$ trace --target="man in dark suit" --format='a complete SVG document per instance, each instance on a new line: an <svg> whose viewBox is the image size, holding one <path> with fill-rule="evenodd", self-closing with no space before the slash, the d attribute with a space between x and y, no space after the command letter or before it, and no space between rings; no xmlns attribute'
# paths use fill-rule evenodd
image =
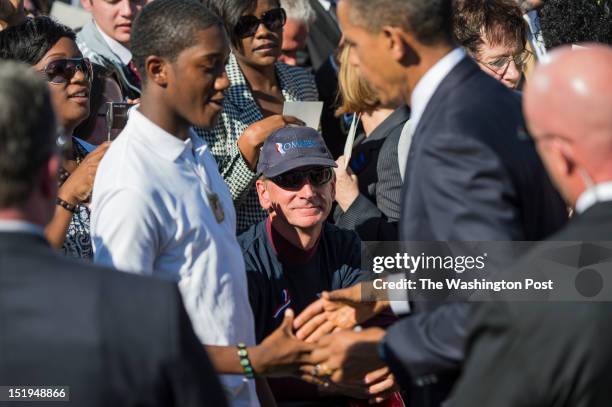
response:
<svg viewBox="0 0 612 407"><path fill-rule="evenodd" d="M196 338L175 284L115 272L66 258L53 251L44 238L43 227L52 217L57 197L57 173L61 160L56 150L56 123L47 84L29 67L11 62L2 62L0 69L0 385L21 388L25 386L69 386L63 390L73 406L226 406L223 391L202 346ZM10 393L4 392L0 399L6 401ZM24 400L29 406L33 398Z"/></svg>
<svg viewBox="0 0 612 407"><path fill-rule="evenodd" d="M403 191L402 215L400 221L400 239L408 241L439 241L536 240L546 237L558 229L567 218L563 203L550 182L525 130L518 97L494 79L487 75L452 42L451 0L340 0L338 7L338 15L346 41L353 45L353 61L377 91L382 103L409 103L411 108L411 132L399 143L409 143ZM393 325L382 341L381 354L404 388L408 388L412 403L416 405L438 405L447 397L462 362L469 303L413 302L410 316ZM318 356L323 364L327 355L341 355L352 346L360 336L342 333L337 335L352 335L351 340L329 341L333 349ZM374 329L361 332L366 343L376 345L385 334ZM396 306L396 314L408 311ZM340 368L331 362L329 369Z"/></svg>
<svg viewBox="0 0 612 407"><path fill-rule="evenodd" d="M612 352L609 345L612 335L609 322L612 309L609 297L598 301L574 302L497 302L485 303L477 308L468 339L467 358L462 377L454 393L453 406L494 406L498 407L557 406L608 406L612 397ZM548 171L569 205L575 207L576 214L567 227L551 237L550 241L579 241L586 242L609 241L612 234L612 155L612 84L609 79L612 60L612 48L593 45L586 50L574 53L568 48L552 52L551 63L537 68L525 91L525 110L529 126ZM538 254L537 248L515 267L520 270L529 269Z"/></svg>

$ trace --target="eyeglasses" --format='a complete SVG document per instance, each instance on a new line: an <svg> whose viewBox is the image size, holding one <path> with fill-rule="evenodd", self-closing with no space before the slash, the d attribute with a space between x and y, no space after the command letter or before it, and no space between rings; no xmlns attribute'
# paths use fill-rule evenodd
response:
<svg viewBox="0 0 612 407"><path fill-rule="evenodd" d="M283 189L294 190L300 189L304 184L307 178L312 186L316 187L324 185L328 183L332 179L333 173L332 169L328 167L324 167L303 171L293 171L282 174L269 179Z"/></svg>
<svg viewBox="0 0 612 407"><path fill-rule="evenodd" d="M70 58L68 59L60 59L49 62L43 69L41 72L46 75L48 82L55 84L66 84L73 78L77 70L81 71L85 76L87 80L91 82L93 75L93 69L89 60L85 58Z"/></svg>
<svg viewBox="0 0 612 407"><path fill-rule="evenodd" d="M255 35L260 24L264 24L267 29L271 31L278 31L286 24L286 13L284 9L280 8L275 8L263 13L261 19L258 18L252 15L247 15L240 17L234 29L236 36L242 39Z"/></svg>
<svg viewBox="0 0 612 407"><path fill-rule="evenodd" d="M511 61L515 61L514 62L516 66L520 71L526 65L533 56L532 52L528 50L525 50L520 53L516 55L510 56L503 56L498 58L493 61L489 62L478 60L477 61L485 65L490 69L499 74L504 75L508 69Z"/></svg>

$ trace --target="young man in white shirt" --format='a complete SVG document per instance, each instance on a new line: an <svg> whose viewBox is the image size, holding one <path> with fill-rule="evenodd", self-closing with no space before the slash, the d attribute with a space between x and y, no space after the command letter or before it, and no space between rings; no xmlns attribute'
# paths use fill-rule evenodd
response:
<svg viewBox="0 0 612 407"><path fill-rule="evenodd" d="M253 315L249 304L244 261L235 236L236 216L229 190L221 177L207 144L194 133L190 126L211 127L222 108L223 92L230 84L224 70L230 49L222 23L196 0L157 0L144 8L135 23L131 42L135 60L144 77L141 105L131 113L126 127L109 149L96 178L92 203L92 235L96 261L129 272L151 275L177 281L195 331L206 347L218 372L227 374L221 378L231 402L237 406L258 406L254 381L248 380L256 374L268 375L272 373L286 374L297 373L299 362L307 359L312 346L297 340L291 332L292 312L288 313L281 327L255 348Z"/></svg>

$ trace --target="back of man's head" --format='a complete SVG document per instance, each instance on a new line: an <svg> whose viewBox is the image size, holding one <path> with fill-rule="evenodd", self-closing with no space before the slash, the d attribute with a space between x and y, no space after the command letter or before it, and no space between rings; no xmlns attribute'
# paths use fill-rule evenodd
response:
<svg viewBox="0 0 612 407"><path fill-rule="evenodd" d="M539 66L535 71L525 90L524 107L529 127L539 145L539 149L551 172L553 177L561 187L574 179L573 196L565 196L572 202L580 192L576 186L583 188L592 182L596 183L612 180L612 80L612 47L587 43L587 50L572 51L569 47L560 48L550 54L550 61Z"/></svg>
<svg viewBox="0 0 612 407"><path fill-rule="evenodd" d="M0 209L17 208L25 204L34 189L37 178L41 170L55 150L55 139L56 123L47 83L27 66L16 62L2 61L0 65Z"/></svg>
<svg viewBox="0 0 612 407"><path fill-rule="evenodd" d="M310 27L315 20L316 19L316 15L314 10L308 1L309 0L281 0L281 6L286 12L288 20L292 19L303 23Z"/></svg>
<svg viewBox="0 0 612 407"><path fill-rule="evenodd" d="M143 73L143 78L146 82L145 61L148 56L157 56L173 62L182 51L194 45L196 41L196 33L215 25L223 28L223 23L216 15L196 0L155 0L146 6L135 20L131 36L131 51L138 70Z"/></svg>
<svg viewBox="0 0 612 407"><path fill-rule="evenodd" d="M452 39L452 0L342 0L350 5L350 18L352 23L374 33L379 32L383 26L398 27L413 34L420 42L430 45L442 42L450 43Z"/></svg>

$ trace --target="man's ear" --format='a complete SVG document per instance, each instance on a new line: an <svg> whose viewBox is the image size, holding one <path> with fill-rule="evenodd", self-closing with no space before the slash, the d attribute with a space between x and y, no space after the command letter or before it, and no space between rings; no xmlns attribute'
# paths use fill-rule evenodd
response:
<svg viewBox="0 0 612 407"><path fill-rule="evenodd" d="M92 4L93 0L80 0L80 3L85 10L91 12L92 10Z"/></svg>
<svg viewBox="0 0 612 407"><path fill-rule="evenodd" d="M159 86L164 88L168 86L169 71L171 68L169 63L163 58L156 56L150 56L146 58L144 66L145 70L144 74L146 75L147 80L155 83Z"/></svg>
<svg viewBox="0 0 612 407"><path fill-rule="evenodd" d="M555 165L558 165L557 171L564 176L569 177L574 175L577 168L574 151L570 143L564 140L555 139L552 143L551 147L553 150L556 157Z"/></svg>
<svg viewBox="0 0 612 407"><path fill-rule="evenodd" d="M396 27L386 26L381 29L381 34L385 39L387 48L388 48L391 55L394 60L403 65L407 65L413 61L416 54L415 53L411 43L413 39L412 35L407 33L401 29Z"/></svg>
<svg viewBox="0 0 612 407"><path fill-rule="evenodd" d="M331 188L331 196L332 202L335 201L336 189L336 178L335 171L332 178L331 182L330 180Z"/></svg>
<svg viewBox="0 0 612 407"><path fill-rule="evenodd" d="M260 204L263 209L269 212L272 208L272 204L266 184L266 180L262 179L258 179L256 182L256 188L258 195Z"/></svg>

